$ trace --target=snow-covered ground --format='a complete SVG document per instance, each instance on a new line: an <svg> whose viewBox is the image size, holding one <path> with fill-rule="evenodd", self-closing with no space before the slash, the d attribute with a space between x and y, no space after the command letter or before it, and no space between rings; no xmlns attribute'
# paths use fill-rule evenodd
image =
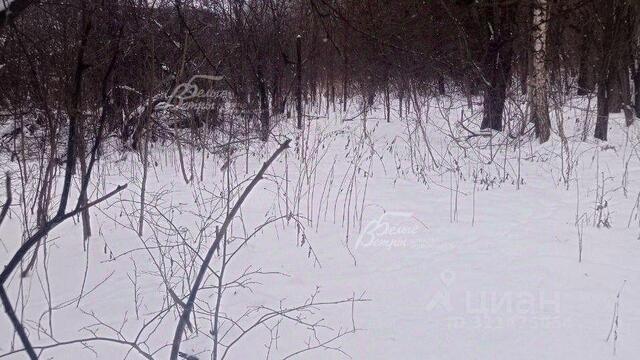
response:
<svg viewBox="0 0 640 360"><path fill-rule="evenodd" d="M462 108L437 109L433 103L422 121L428 144L414 114L400 120L395 112L390 124L381 119L382 109L364 119L337 114L312 119L304 137L283 125L278 131L295 139L291 149L281 156L249 197L231 231L229 249L241 248L224 274L231 285L222 295L221 344L227 345L265 313L302 305L313 295L315 307L277 317L247 333L227 352L226 359L280 358L339 336L318 349L297 354L294 358L317 359L425 359L610 359L636 359L640 353L640 225L637 206L640 187L639 125L626 129L621 115L612 115L609 142L580 141L583 116L578 101L562 113L568 142L565 147L557 135L541 147L534 140L521 143L503 135L472 137L456 123ZM19 308L35 345L52 344L51 333L58 342L101 335L133 341L146 323L157 322L137 339L157 358L167 358L176 322L174 309L160 321L153 316L171 300L167 287L180 297L188 294L185 264L198 266L201 260L182 250L186 242L204 254L222 217L227 174L224 157L206 157L203 180L199 181L200 153L193 153L195 181L185 185L174 149L156 144L150 149L153 159L147 187L147 221L142 238L136 234L141 176L140 158L132 154L99 165L99 194L127 181L130 188L91 213L94 234L83 252L82 227L78 219L63 224L47 238L46 272L41 249L37 271L22 280L14 278L9 286L12 301L27 305ZM180 349L201 359L212 358L212 325L204 313L216 305L216 292L210 289L199 294L197 329ZM77 343L46 350L45 358L66 359L123 358L131 348L121 343L90 341L94 352ZM256 144L249 153L239 147L230 173L232 185L250 177L278 146L273 140L266 145ZM5 263L21 239L20 207L15 205L0 234L0 264ZM20 346L5 315L0 318L0 355ZM244 273L250 277L244 283L231 281ZM222 253L211 264L217 272ZM81 301L72 301L82 290L88 268ZM242 238L257 231L243 247ZM164 269L169 278L160 278L158 269ZM448 116L453 121L451 130L443 119ZM127 358L142 358L135 350ZM20 360L24 353L6 357Z"/></svg>
<svg viewBox="0 0 640 360"><path fill-rule="evenodd" d="M1 0L0 3L0 11L4 11L4 10L9 8L9 7L13 1L14 0Z"/></svg>

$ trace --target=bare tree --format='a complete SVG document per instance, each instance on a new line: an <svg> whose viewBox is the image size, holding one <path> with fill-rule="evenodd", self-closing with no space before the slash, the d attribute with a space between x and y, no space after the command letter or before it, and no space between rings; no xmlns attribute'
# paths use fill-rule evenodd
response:
<svg viewBox="0 0 640 360"><path fill-rule="evenodd" d="M530 82L530 89L528 93L531 99L531 113L530 118L532 123L535 124L536 134L541 143L548 141L550 136L550 129L551 125L549 116L548 101L548 78L546 66L547 24L549 20L548 15L548 5L546 0L536 0L533 12L533 37L534 49L532 54L533 72Z"/></svg>

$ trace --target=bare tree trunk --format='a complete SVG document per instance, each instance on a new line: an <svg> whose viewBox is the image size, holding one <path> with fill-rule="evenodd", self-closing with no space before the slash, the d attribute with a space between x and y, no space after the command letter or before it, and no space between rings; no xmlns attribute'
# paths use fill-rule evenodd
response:
<svg viewBox="0 0 640 360"><path fill-rule="evenodd" d="M581 43L579 49L579 66L577 84L578 87L577 92L578 95L583 96L587 95L593 92L595 87L593 76L592 65L590 60L591 51L592 33L586 27L582 34Z"/></svg>
<svg viewBox="0 0 640 360"><path fill-rule="evenodd" d="M634 115L632 122L636 117L640 117L640 6L636 7L635 20L635 24L632 32L633 44L631 54L631 62L630 66L633 85L633 105Z"/></svg>
<svg viewBox="0 0 640 360"><path fill-rule="evenodd" d="M609 7L600 9L602 19L600 44L599 49L598 90L598 105L596 125L594 136L599 139L603 140L607 140L608 125L608 114L613 110L621 111L621 100L620 91L621 85L619 69L623 66L627 44L631 36L629 29L630 16L631 16L629 4L621 1L616 1ZM621 43L620 39L626 40ZM617 107L612 110L612 106Z"/></svg>
<svg viewBox="0 0 640 360"><path fill-rule="evenodd" d="M595 130L594 137L601 140L607 140L608 125L609 111L609 103L607 94L608 86L608 82L605 76L597 83L597 112L596 125Z"/></svg>
<svg viewBox="0 0 640 360"><path fill-rule="evenodd" d="M81 179L85 179L87 176L86 147L85 138L84 140L85 130L84 121L81 121L79 128L79 136L78 151L80 167ZM83 231L83 238L85 245L91 235L91 230L89 209L87 208L81 212ZM86 206L87 200L88 202L86 192L80 194L80 198L81 206Z"/></svg>
<svg viewBox="0 0 640 360"><path fill-rule="evenodd" d="M445 95L446 95L446 90L444 78L443 76L439 76L438 79L437 83L438 87L438 94L442 96Z"/></svg>
<svg viewBox="0 0 640 360"><path fill-rule="evenodd" d="M499 8L487 9L490 13L488 26L489 37L484 67L485 77L484 106L483 119L481 125L481 129L492 129L498 131L502 131L503 127L502 115L506 98L506 91L511 79L511 74L513 51L513 38L512 29L517 8L514 4Z"/></svg>
<svg viewBox="0 0 640 360"><path fill-rule="evenodd" d="M181 143L180 136L178 133L176 136L176 143L178 151L179 161L181 172L184 180L186 184L189 184L193 177L193 174L190 176L187 175L186 170L184 163L184 156ZM146 132L144 132L140 134L145 134L144 139L145 145L148 140L146 136Z"/></svg>
<svg viewBox="0 0 640 360"><path fill-rule="evenodd" d="M296 102L297 124L297 128L302 129L303 104L302 93L302 38L300 34L296 38Z"/></svg>
<svg viewBox="0 0 640 360"><path fill-rule="evenodd" d="M391 118L391 108L390 93L388 80L386 81L384 92L385 92L384 96L385 96L385 110L386 121L389 122L391 121L390 116Z"/></svg>
<svg viewBox="0 0 640 360"><path fill-rule="evenodd" d="M518 60L520 60L520 75L519 73L520 79L520 88L523 95L528 95L529 87L530 76L529 71L529 61L530 55L529 51L522 51L522 57Z"/></svg>
<svg viewBox="0 0 640 360"><path fill-rule="evenodd" d="M403 82L399 84L398 94L399 112L398 110L399 118L402 119L403 117L403 109L404 93L405 91Z"/></svg>
<svg viewBox="0 0 640 360"><path fill-rule="evenodd" d="M631 104L631 91L630 82L629 67L626 62L619 67L618 76L620 87L620 91L622 103L623 107Z"/></svg>
<svg viewBox="0 0 640 360"><path fill-rule="evenodd" d="M148 170L148 136L145 131L145 134L143 140L142 158L143 168L143 174L141 187L140 202L140 215L138 223L138 236L141 237L143 236L144 223L145 207L146 186L147 182Z"/></svg>
<svg viewBox="0 0 640 360"><path fill-rule="evenodd" d="M534 47L533 56L533 72L531 80L529 93L531 106L530 120L535 126L536 135L541 143L548 141L550 136L550 122L548 104L548 78L547 69L545 63L545 53L547 42L548 7L547 0L537 0L535 6L533 16L533 23L534 27L533 34Z"/></svg>
<svg viewBox="0 0 640 360"><path fill-rule="evenodd" d="M84 56L87 46L88 37L92 26L90 17L85 13L86 9L83 9L82 19L83 33L80 41L71 95L70 105L68 110L69 120L67 147L66 151L67 155L64 181L57 216L62 216L65 212L68 201L72 178L75 173L75 168L77 157L77 132L78 120L81 115L82 88L83 76L87 66L84 62Z"/></svg>
<svg viewBox="0 0 640 360"><path fill-rule="evenodd" d="M608 97L608 107L610 113L617 113L621 112L623 103L622 94L622 85L620 81L619 74L619 70L618 65L616 60L612 59L613 60L611 65L612 67L610 71L610 78L608 82L609 86L607 93Z"/></svg>
<svg viewBox="0 0 640 360"><path fill-rule="evenodd" d="M274 65L273 68L272 81L272 85L271 110L272 114L284 114L284 109L282 97L282 67L279 65Z"/></svg>
<svg viewBox="0 0 640 360"><path fill-rule="evenodd" d="M258 67L257 79L258 83L259 107L260 113L261 135L261 141L267 141L270 129L269 118L269 105L268 94L265 82L262 63Z"/></svg>
<svg viewBox="0 0 640 360"><path fill-rule="evenodd" d="M491 41L488 52L492 65L488 75L489 84L486 86L484 94L484 106L483 119L481 125L481 129L492 129L501 132L503 128L502 115L506 98L506 92L511 72L511 49L504 51L500 51L500 44L496 41Z"/></svg>
<svg viewBox="0 0 640 360"><path fill-rule="evenodd" d="M640 60L636 59L635 58L633 68L633 82L634 104L635 116L640 118Z"/></svg>
<svg viewBox="0 0 640 360"><path fill-rule="evenodd" d="M344 58L343 80L343 112L346 113L347 109L348 89L348 60L346 56Z"/></svg>

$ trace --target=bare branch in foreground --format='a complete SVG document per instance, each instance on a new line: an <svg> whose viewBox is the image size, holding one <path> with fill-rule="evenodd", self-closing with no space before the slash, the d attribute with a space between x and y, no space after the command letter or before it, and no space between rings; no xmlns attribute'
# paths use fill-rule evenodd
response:
<svg viewBox="0 0 640 360"><path fill-rule="evenodd" d="M12 202L11 183L10 175L7 171L6 176L6 193L7 199L5 203L3 204L2 209L0 215L0 225L2 224L9 209Z"/></svg>
<svg viewBox="0 0 640 360"><path fill-rule="evenodd" d="M184 330L189 318L198 292L205 274L209 266L211 260L225 234L228 227L232 221L249 194L262 178L267 170L280 154L288 148L291 141L289 139L280 145L280 146L268 160L263 165L251 182L241 195L225 219L220 229L216 234L216 237L212 245L209 249L205 258L200 268L181 316L177 326L173 341L170 358L172 360L177 360L181 341Z"/></svg>

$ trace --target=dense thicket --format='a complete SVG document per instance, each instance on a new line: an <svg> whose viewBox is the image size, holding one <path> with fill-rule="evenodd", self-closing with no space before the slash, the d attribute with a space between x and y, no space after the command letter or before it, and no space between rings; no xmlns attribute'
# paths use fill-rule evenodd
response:
<svg viewBox="0 0 640 360"><path fill-rule="evenodd" d="M544 62L549 91L597 95L598 119L595 136L606 140L607 113L640 107L638 59L638 3L632 0L552 0L492 0L474 1L292 0L176 1L96 0L34 1L14 0L1 12L0 45L0 122L15 124L4 128L4 138L39 129L55 137L76 118L79 128L93 128L104 117L106 135L116 136L136 148L142 129L158 123L154 113L177 85L188 81L195 75L223 75L222 87L231 97L232 108L255 114L257 128L267 131L274 116L291 110L298 96L307 105L322 97L339 104L360 96L365 105L374 103L376 96L407 98L412 94L429 95L458 94L469 96L484 95L484 115L481 127L502 130L504 99L513 94L525 94L530 87L536 28L534 13L542 8L545 29ZM219 124L230 107L221 106L208 111L183 114L169 126L196 127ZM300 64L295 43L300 35Z"/></svg>

